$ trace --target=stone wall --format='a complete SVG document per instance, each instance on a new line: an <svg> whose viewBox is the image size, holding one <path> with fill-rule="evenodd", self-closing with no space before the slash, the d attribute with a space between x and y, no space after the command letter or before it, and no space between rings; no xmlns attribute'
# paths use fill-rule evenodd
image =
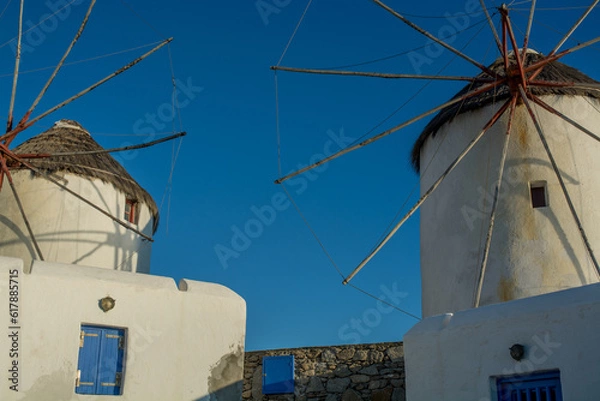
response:
<svg viewBox="0 0 600 401"><path fill-rule="evenodd" d="M402 342L396 343L385 343L273 350L249 352L245 353L244 382L242 400L247 401L358 401L364 400L381 401L405 401L404 351ZM295 393L286 395L262 395L262 361L264 356L276 356L278 355L294 355L295 363Z"/></svg>

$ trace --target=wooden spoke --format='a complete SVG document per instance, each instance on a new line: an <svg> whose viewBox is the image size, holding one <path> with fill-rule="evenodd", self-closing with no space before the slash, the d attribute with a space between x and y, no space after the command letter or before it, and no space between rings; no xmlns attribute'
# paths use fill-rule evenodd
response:
<svg viewBox="0 0 600 401"><path fill-rule="evenodd" d="M48 80L30 107L19 122L18 125L21 125L25 123L44 95L54 80L56 76L62 67L66 59L77 42L82 34L86 26L93 8L97 0L91 0L90 4L82 22L76 34L67 49Z"/></svg>
<svg viewBox="0 0 600 401"><path fill-rule="evenodd" d="M17 155L24 159L46 158L66 156L92 155L97 154L102 154L133 150L145 148L149 147L188 135L186 132L181 132L164 138L162 138L147 143L116 148L105 149L88 151L70 152L66 152L47 154L25 155Z"/></svg>
<svg viewBox="0 0 600 401"><path fill-rule="evenodd" d="M406 24L423 35L444 47L460 57L466 60L480 69L492 77L496 78L501 77L497 73L491 70L487 67L461 52L461 51L455 48L421 28L385 4L379 0L373 0L375 3Z"/></svg>
<svg viewBox="0 0 600 401"><path fill-rule="evenodd" d="M331 75L353 76L368 77L391 79L415 79L438 80L460 81L477 82L482 82L486 83L493 82L493 78L470 77L460 76L425 75L411 74L396 74L372 72L363 72L339 70L308 69L304 68L297 68L276 66L272 66L271 70L312 74Z"/></svg>
<svg viewBox="0 0 600 401"><path fill-rule="evenodd" d="M12 179L12 177L6 164L6 160L4 157L0 157L0 162L3 175L6 175L6 177L16 202L21 215L23 219L28 232L38 257L42 262L44 259L42 253L25 212L23 206Z"/></svg>
<svg viewBox="0 0 600 401"><path fill-rule="evenodd" d="M500 108L477 135L462 152L447 168L435 182L409 211L393 228L375 248L353 271L343 282L344 285L348 283L384 246L395 234L398 230L416 211L425 201L438 187L443 181L463 159L468 153L480 140L484 135L500 118L508 108L513 100L511 99Z"/></svg>
<svg viewBox="0 0 600 401"><path fill-rule="evenodd" d="M548 104L538 97L533 95L530 95L531 100L549 112L559 117L584 133L596 140L600 142L600 137L570 118L554 108Z"/></svg>
<svg viewBox="0 0 600 401"><path fill-rule="evenodd" d="M509 59L508 42L508 38L507 27L505 19L503 17L502 22L502 51L501 51L503 59L505 72L509 71L510 64Z"/></svg>
<svg viewBox="0 0 600 401"><path fill-rule="evenodd" d="M529 81L529 85L533 86L552 87L564 87L578 89L582 89L594 91L600 91L600 83L584 83L566 82L544 81L539 81L535 80L533 81Z"/></svg>
<svg viewBox="0 0 600 401"><path fill-rule="evenodd" d="M13 78L12 89L9 107L7 123L6 132L11 131L13 126L13 114L16 95L17 86L19 71L21 54L22 34L23 22L23 18L24 0L20 0L20 5L18 31L17 45Z"/></svg>
<svg viewBox="0 0 600 401"><path fill-rule="evenodd" d="M533 22L536 4L536 0L532 0L531 3L530 11L529 15L528 22L524 38L522 53L522 59L525 60L526 55L529 43L529 40Z"/></svg>
<svg viewBox="0 0 600 401"><path fill-rule="evenodd" d="M510 139L510 135L512 127L517 100L517 96L513 96L510 105L510 113L508 121L506 135L501 156L499 171L495 189L490 218L481 264L478 277L476 290L473 304L476 309L480 304L482 290L487 266L492 237L494 228L497 209L499 199L499 195L503 179L505 165Z"/></svg>
<svg viewBox="0 0 600 401"><path fill-rule="evenodd" d="M600 277L600 267L597 261L585 231L579 218L571 199L557 164L549 147L542 128L537 119L528 99L527 95L522 87L519 86L520 95L534 124L552 167L556 175L573 218L578 228L585 246L599 277Z"/></svg>
<svg viewBox="0 0 600 401"><path fill-rule="evenodd" d="M18 133L31 126L38 121L86 94L108 81L126 71L140 62L173 40L170 38L165 40L149 51L113 73L68 99L55 106L33 119L24 124L17 127L0 138L0 142L3 139L6 143L10 143Z"/></svg>
<svg viewBox="0 0 600 401"><path fill-rule="evenodd" d="M585 19L598 3L600 0L595 0L584 13L576 22L555 47L549 54L550 57L555 54L562 46L579 26Z"/></svg>
<svg viewBox="0 0 600 401"><path fill-rule="evenodd" d="M485 4L485 0L480 0L481 7L485 14L487 20L490 27L495 40L497 46L500 52L501 54L502 52L502 44L500 40L499 35L491 17Z"/></svg>
<svg viewBox="0 0 600 401"><path fill-rule="evenodd" d="M526 77L523 65L523 61L520 55L519 50L514 33L512 28L512 24L510 18L508 14L508 10L505 5L501 9L503 20L511 42L513 48L513 52L517 67L519 71L519 74L523 87L526 88Z"/></svg>
<svg viewBox="0 0 600 401"><path fill-rule="evenodd" d="M463 101L471 97L476 96L504 83L507 80L503 78L496 82L490 84L484 85L478 89L470 92L464 95L454 99L426 112L419 115L407 121L357 144L344 149L334 154L308 166L296 171L276 180L275 183L280 184L287 180L305 172L315 168L330 161L350 152L370 144L382 138L406 127L438 111Z"/></svg>
<svg viewBox="0 0 600 401"><path fill-rule="evenodd" d="M593 39L585 42L556 54L550 55L536 63L533 64L525 68L525 73L536 71L528 77L530 81L535 79L543 69L544 66L565 56L572 53L582 49L590 46L600 41L600 36Z"/></svg>

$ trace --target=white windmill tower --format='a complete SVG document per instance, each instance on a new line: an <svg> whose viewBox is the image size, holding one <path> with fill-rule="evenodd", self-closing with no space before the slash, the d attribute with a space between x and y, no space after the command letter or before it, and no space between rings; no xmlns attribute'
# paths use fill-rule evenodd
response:
<svg viewBox="0 0 600 401"><path fill-rule="evenodd" d="M0 198L2 202L0 233L0 255L21 258L28 266L33 259L73 264L88 265L135 272L149 272L150 244L158 223L158 210L150 195L108 153L146 147L185 135L183 132L144 144L112 149L103 149L79 123L68 120L59 121L49 130L11 150L10 145L24 131L28 130L37 122L131 68L170 42L172 38L167 39L130 63L64 101L35 117L31 116L61 69L86 27L96 1L92 0L75 36L32 104L17 123L12 122L20 65L23 10L24 2L21 0L19 33L12 91L6 133L0 137Z"/></svg>
<svg viewBox="0 0 600 401"><path fill-rule="evenodd" d="M423 320L405 335L408 401L443 400L554 400L596 400L600 352L590 344L596 341L600 316L600 267L593 250L600 244L598 208L594 199L600 190L597 174L599 166L600 136L595 132L600 122L600 83L557 60L600 41L599 37L565 50L560 49L600 1L594 0L547 56L528 49L537 1L532 1L522 47L517 44L507 5L500 6L501 36L496 29L484 1L480 0L501 57L487 67L422 29L379 0L374 2L415 30L482 70L476 77L410 75L272 67L276 70L337 75L365 76L392 79L427 79L469 81L466 87L446 103L276 181L278 183L380 139L435 113L413 148L413 162L421 177L421 198L373 250L343 281L346 285L396 233L403 223L421 207L421 257Z"/></svg>
<svg viewBox="0 0 600 401"><path fill-rule="evenodd" d="M127 271L149 273L150 261L150 240L158 225L158 209L153 199L127 172L117 161L100 146L82 126L73 121L60 120L49 130L27 141L14 149L15 154L34 155L54 155L35 159L29 162L52 179L84 198L84 202L60 187L54 182L41 177L18 163L8 163L14 185L18 190L21 202L39 249L35 247L10 189L5 186L0 193L0 201L4 206L1 212L3 223L0 227L0 255L21 258L27 265L42 254L46 261L101 267ZM110 216L100 212L92 205L100 205ZM118 223L119 218L130 226L124 227Z"/></svg>
<svg viewBox="0 0 600 401"><path fill-rule="evenodd" d="M566 115L583 127L595 128L600 121L600 92L588 88L600 84L577 70L557 61L547 62L535 80L525 79L534 120L520 96L520 75L512 76L506 85L489 90L443 110L427 125L413 149L413 163L421 173L421 186L423 195L474 139L489 125L489 131L442 182L421 209L421 256L423 317L528 297L598 282L599 272L593 249L600 241L598 208L593 199L600 186L596 176L600 163L596 156L600 150L599 138L586 129L585 133L565 119ZM544 62L544 56L528 50L516 61L513 52L508 57L509 71L521 62L523 70ZM489 68L503 74L505 61L500 58ZM468 85L457 97L486 84ZM497 118L495 125L487 124ZM492 209L494 221L489 220ZM499 117L507 109L506 117Z"/></svg>

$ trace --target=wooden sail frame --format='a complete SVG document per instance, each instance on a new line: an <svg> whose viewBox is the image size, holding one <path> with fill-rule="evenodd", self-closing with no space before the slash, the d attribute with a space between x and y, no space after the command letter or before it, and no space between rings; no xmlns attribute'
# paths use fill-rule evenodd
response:
<svg viewBox="0 0 600 401"><path fill-rule="evenodd" d="M440 176L401 220L395 225L351 273L343 279L343 285L348 284L383 247L435 190L448 174L453 170L493 124L509 109L506 136L502 152L488 229L473 299L473 306L478 307L480 303L498 203L507 150L517 102L525 104L534 125L561 186L563 194L579 230L583 243L599 278L600 267L562 178L551 151L547 144L543 131L532 109L531 103L535 103L548 112L558 116L581 132L600 142L600 137L587 128L555 109L533 94L528 88L537 86L583 88L589 90L600 90L600 85L541 81L535 80L545 66L567 55L600 42L600 36L562 51L559 51L576 30L600 1L594 0L547 56L530 65L525 65L526 58L536 7L536 1L532 0L522 47L518 47L509 13L509 9L505 4L498 8L502 25L502 39L497 31L484 0L480 1L495 41L504 63L504 72L498 74L440 39L435 37L379 0L372 1L424 36L444 47L479 68L487 77L486 90L506 85L510 88L510 97L474 139ZM447 106L449 102L419 115L399 125L356 144L352 145L310 165L277 179L275 184L282 184L287 180L324 164L350 152L356 150L409 126L413 123ZM271 69L282 71L328 75L339 75L397 79L468 80L468 77L447 77L411 76L407 74L396 74L322 70L304 68L282 67L277 66ZM458 98L462 101L475 97L482 92L474 90ZM509 53L512 53L513 64ZM471 82L476 82L474 77Z"/></svg>
<svg viewBox="0 0 600 401"><path fill-rule="evenodd" d="M130 69L171 42L174 38L167 38L148 51L102 79L30 120L31 115L60 71L71 51L78 41L86 27L97 0L91 0L87 10L77 31L59 62L33 102L16 125L14 127L14 107L17 90L21 53L21 44L23 32L23 18L24 0L20 0L17 44L12 88L6 128L6 133L0 136L0 190L6 177L20 214L25 224L35 252L34 259L45 260L30 222L12 178L8 161L17 162L19 168L25 168L29 170L35 175L49 181L55 185L112 220L116 223L146 240L152 242L153 238L112 214L64 185L36 166L31 160L69 155L88 154L101 154L146 148L161 143L185 136L187 132L179 132L164 138L141 144L90 152L76 152L49 154L18 154L9 149L10 145L19 134L31 127L37 122Z"/></svg>

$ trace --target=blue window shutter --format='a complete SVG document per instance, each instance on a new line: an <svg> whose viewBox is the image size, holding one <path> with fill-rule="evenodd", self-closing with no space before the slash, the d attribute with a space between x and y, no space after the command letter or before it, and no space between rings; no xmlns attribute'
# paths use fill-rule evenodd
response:
<svg viewBox="0 0 600 401"><path fill-rule="evenodd" d="M121 386L123 366L123 358L124 330L107 328L102 330L102 338L100 348L100 355L99 362L97 394L106 395L121 395Z"/></svg>
<svg viewBox="0 0 600 401"><path fill-rule="evenodd" d="M78 366L78 378L75 391L77 394L120 395L122 391L122 383L125 336L125 329L96 327L92 326L82 325L81 329L80 346Z"/></svg>
<svg viewBox="0 0 600 401"><path fill-rule="evenodd" d="M263 394L289 394L294 393L294 355L286 355L284 356L279 356L263 357Z"/></svg>
<svg viewBox="0 0 600 401"><path fill-rule="evenodd" d="M560 379L560 371L553 371L551 372L544 372L525 375L497 378L498 401L529 401L533 400L540 401L563 401Z"/></svg>
<svg viewBox="0 0 600 401"><path fill-rule="evenodd" d="M80 343L78 365L78 378L77 382L76 393L81 394L96 394L98 363L99 359L100 343L102 334L102 330L96 328L92 328L88 326L82 326L80 334Z"/></svg>

